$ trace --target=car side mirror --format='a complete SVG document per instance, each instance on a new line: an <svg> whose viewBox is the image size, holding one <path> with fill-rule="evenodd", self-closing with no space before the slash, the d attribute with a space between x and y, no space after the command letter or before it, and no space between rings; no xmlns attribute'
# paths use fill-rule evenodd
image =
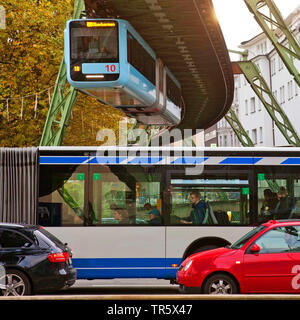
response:
<svg viewBox="0 0 300 320"><path fill-rule="evenodd" d="M253 253L258 253L260 250L261 249L259 245L255 244L251 247L250 251Z"/></svg>

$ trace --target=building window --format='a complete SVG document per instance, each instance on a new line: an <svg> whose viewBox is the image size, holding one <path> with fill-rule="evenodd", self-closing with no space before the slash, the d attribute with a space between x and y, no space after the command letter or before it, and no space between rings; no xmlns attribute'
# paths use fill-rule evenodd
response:
<svg viewBox="0 0 300 320"><path fill-rule="evenodd" d="M276 74L276 61L275 57L271 59L271 74L272 76Z"/></svg>
<svg viewBox="0 0 300 320"><path fill-rule="evenodd" d="M245 100L245 115L248 115L248 100Z"/></svg>
<svg viewBox="0 0 300 320"><path fill-rule="evenodd" d="M262 143L263 143L263 128L261 127L259 127L259 142Z"/></svg>
<svg viewBox="0 0 300 320"><path fill-rule="evenodd" d="M235 103L238 103L238 88L235 88L234 99Z"/></svg>
<svg viewBox="0 0 300 320"><path fill-rule="evenodd" d="M282 86L280 88L280 101L279 101L281 105L285 103L285 88L286 87Z"/></svg>
<svg viewBox="0 0 300 320"><path fill-rule="evenodd" d="M240 75L239 75L235 76L236 89L237 88L241 88L241 82Z"/></svg>
<svg viewBox="0 0 300 320"><path fill-rule="evenodd" d="M255 108L255 97L251 97L250 100L250 113L254 113L256 111Z"/></svg>
<svg viewBox="0 0 300 320"><path fill-rule="evenodd" d="M288 83L288 100L291 100L293 97L293 80L290 80Z"/></svg>
<svg viewBox="0 0 300 320"><path fill-rule="evenodd" d="M262 109L262 103L260 99L259 98L257 99L258 111L261 111Z"/></svg>
<svg viewBox="0 0 300 320"><path fill-rule="evenodd" d="M283 62L280 56L278 54L278 69L279 71L283 69Z"/></svg>
<svg viewBox="0 0 300 320"><path fill-rule="evenodd" d="M252 142L255 144L257 144L257 129L252 129Z"/></svg>

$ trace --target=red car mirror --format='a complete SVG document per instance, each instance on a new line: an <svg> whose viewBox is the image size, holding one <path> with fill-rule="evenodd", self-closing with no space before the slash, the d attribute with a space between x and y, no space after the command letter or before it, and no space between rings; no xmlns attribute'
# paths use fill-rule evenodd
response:
<svg viewBox="0 0 300 320"><path fill-rule="evenodd" d="M256 244L255 244L250 248L252 249L250 249L252 253L258 253L260 250L260 246Z"/></svg>

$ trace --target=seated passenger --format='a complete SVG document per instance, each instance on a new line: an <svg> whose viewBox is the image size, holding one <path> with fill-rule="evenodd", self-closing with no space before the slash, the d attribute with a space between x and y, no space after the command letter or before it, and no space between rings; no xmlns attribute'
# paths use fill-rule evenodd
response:
<svg viewBox="0 0 300 320"><path fill-rule="evenodd" d="M190 194L190 202L192 206L193 210L191 211L189 216L184 218L180 220L181 223L186 224L194 224L198 225L203 223L205 216L205 211L207 207L205 201L201 200L201 196L200 192L196 191L192 191Z"/></svg>
<svg viewBox="0 0 300 320"><path fill-rule="evenodd" d="M148 212L149 216L149 224L154 225L161 225L162 223L162 221L160 213L158 209L152 207L150 203L146 203L144 206L144 208L147 210L151 210Z"/></svg>
<svg viewBox="0 0 300 320"><path fill-rule="evenodd" d="M275 209L278 202L277 195L270 190L272 189L265 189L264 192L264 198L261 209L261 216L264 218L262 219L267 221L267 220L271 219Z"/></svg>
<svg viewBox="0 0 300 320"><path fill-rule="evenodd" d="M275 209L274 210L274 218L277 219L286 219L290 218L291 214L295 207L295 199L292 197L288 196L285 187L280 187L280 188L277 194L278 200L278 202Z"/></svg>
<svg viewBox="0 0 300 320"><path fill-rule="evenodd" d="M126 209L119 208L115 208L114 211L113 216L117 223L120 224L129 224L129 218L128 213Z"/></svg>

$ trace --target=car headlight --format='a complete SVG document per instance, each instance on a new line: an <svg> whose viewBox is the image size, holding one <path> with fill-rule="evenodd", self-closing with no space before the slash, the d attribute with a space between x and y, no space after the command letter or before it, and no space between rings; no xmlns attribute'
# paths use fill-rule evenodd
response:
<svg viewBox="0 0 300 320"><path fill-rule="evenodd" d="M194 260L189 260L187 264L185 265L184 270L185 271L187 271L191 265L193 261Z"/></svg>

